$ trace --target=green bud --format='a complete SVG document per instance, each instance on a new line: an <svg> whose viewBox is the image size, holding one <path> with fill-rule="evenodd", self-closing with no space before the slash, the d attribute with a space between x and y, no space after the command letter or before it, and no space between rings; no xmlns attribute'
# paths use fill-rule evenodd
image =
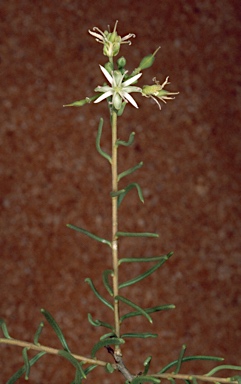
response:
<svg viewBox="0 0 241 384"><path fill-rule="evenodd" d="M124 68L126 64L126 60L123 56L121 57L117 60L118 69Z"/></svg>
<svg viewBox="0 0 241 384"><path fill-rule="evenodd" d="M146 69L152 66L154 62L156 53L157 53L160 48L159 46L153 54L150 54L143 58L140 63L138 68L140 68L140 70Z"/></svg>

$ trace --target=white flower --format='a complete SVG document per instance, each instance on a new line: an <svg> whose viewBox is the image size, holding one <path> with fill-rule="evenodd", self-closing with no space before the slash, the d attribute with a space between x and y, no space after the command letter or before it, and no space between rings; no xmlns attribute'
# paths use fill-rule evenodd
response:
<svg viewBox="0 0 241 384"><path fill-rule="evenodd" d="M115 109L118 110L121 108L122 102L130 102L134 107L138 108L138 105L130 94L132 92L142 92L141 88L134 86L129 85L133 83L138 79L139 79L142 73L136 75L123 82L122 82L126 72L123 74L118 70L113 71L111 76L107 70L103 66L99 65L101 70L111 85L111 86L105 85L107 86L99 86L94 90L97 92L103 92L103 94L96 99L93 103L97 103L111 96L112 96L112 103Z"/></svg>

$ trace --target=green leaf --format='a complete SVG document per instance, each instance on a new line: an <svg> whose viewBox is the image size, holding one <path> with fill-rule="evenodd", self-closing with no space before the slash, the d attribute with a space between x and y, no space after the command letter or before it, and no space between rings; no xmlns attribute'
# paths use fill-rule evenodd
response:
<svg viewBox="0 0 241 384"><path fill-rule="evenodd" d="M145 375L146 376L142 375L138 375L137 377L133 378L134 379L130 382L133 384L137 384L149 382L151 383L158 384L162 381L161 380L156 378L156 377L149 376Z"/></svg>
<svg viewBox="0 0 241 384"><path fill-rule="evenodd" d="M118 231L116 234L116 236L129 237L145 237L158 238L159 236L158 234L146 232L141 233L133 232L122 232Z"/></svg>
<svg viewBox="0 0 241 384"><path fill-rule="evenodd" d="M19 369L7 382L6 384L15 384L20 377L25 373L25 365ZM30 367L34 365L42 356L46 354L47 353L43 351L41 352L40 352L31 359L29 361Z"/></svg>
<svg viewBox="0 0 241 384"><path fill-rule="evenodd" d="M107 363L105 367L107 372L109 373L113 373L115 369L114 368L112 364L111 363Z"/></svg>
<svg viewBox="0 0 241 384"><path fill-rule="evenodd" d="M218 366L214 368L206 374L204 375L207 376L212 376L217 372L221 370L240 370L241 372L241 366L227 365L221 365L219 366Z"/></svg>
<svg viewBox="0 0 241 384"><path fill-rule="evenodd" d="M84 372L86 376L93 370L97 367L99 366L97 365L90 365L89 367L84 370Z"/></svg>
<svg viewBox="0 0 241 384"><path fill-rule="evenodd" d="M110 165L112 162L112 160L110 155L109 155L101 149L100 144L101 137L102 133L103 123L104 121L102 117L100 120L100 122L98 128L98 130L96 140L96 146L97 150L101 156L102 156L109 161Z"/></svg>
<svg viewBox="0 0 241 384"><path fill-rule="evenodd" d="M152 313L164 310L174 309L175 307L175 305L169 304L170 305L165 305L148 308L146 308L144 309L147 314ZM126 319L131 317L138 316L142 315L143 314L138 311L134 311L136 312L130 312L120 317L120 321L121 323Z"/></svg>
<svg viewBox="0 0 241 384"><path fill-rule="evenodd" d="M120 191L118 199L118 207L119 207L122 201L126 195L131 189L136 188L138 193L139 198L142 203L144 203L144 199L143 194L141 188L138 183L131 183L125 188Z"/></svg>
<svg viewBox="0 0 241 384"><path fill-rule="evenodd" d="M104 339L114 338L112 337L116 338L117 337L115 333L114 332L110 332L110 333L103 334L100 338L100 340L106 340Z"/></svg>
<svg viewBox="0 0 241 384"><path fill-rule="evenodd" d="M183 345L178 359L176 368L174 372L175 374L179 373L183 360L184 354L186 350L186 345Z"/></svg>
<svg viewBox="0 0 241 384"><path fill-rule="evenodd" d="M140 162L140 163L133 167L123 172L118 175L118 181L122 180L120 179L122 178L128 175L129 175L138 169L142 167L143 163L144 162Z"/></svg>
<svg viewBox="0 0 241 384"><path fill-rule="evenodd" d="M30 365L27 353L28 349L26 346L25 348L23 348L22 354L24 362L25 370L25 380L28 380L30 372Z"/></svg>
<svg viewBox="0 0 241 384"><path fill-rule="evenodd" d="M128 146L132 145L133 141L134 143L135 132L132 132L129 137L128 141L117 140L116 143L117 146L121 145L124 146Z"/></svg>
<svg viewBox="0 0 241 384"><path fill-rule="evenodd" d="M5 322L1 317L0 320L0 326L2 330L4 337L8 339L12 339L11 338L8 332L7 326Z"/></svg>
<svg viewBox="0 0 241 384"><path fill-rule="evenodd" d="M114 308L112 304L110 303L102 296L100 294L96 289L91 279L90 278L86 278L85 281L86 282L89 284L92 290L96 296L100 301L111 309L114 310Z"/></svg>
<svg viewBox="0 0 241 384"><path fill-rule="evenodd" d="M235 381L239 383L237 384L241 384L241 376L237 375L232 377L231 376L230 381Z"/></svg>
<svg viewBox="0 0 241 384"><path fill-rule="evenodd" d="M44 315L46 319L49 323L55 332L63 347L66 351L70 352L70 350L68 346L64 336L59 326L52 316L47 310L43 309L41 309L42 314Z"/></svg>
<svg viewBox="0 0 241 384"><path fill-rule="evenodd" d="M148 372L152 358L152 356L148 356L144 362L143 364L145 368L143 374L144 375L146 375Z"/></svg>
<svg viewBox="0 0 241 384"><path fill-rule="evenodd" d="M119 338L107 338L109 339L102 340L95 344L91 352L91 357L94 358L98 350L108 345L120 345L125 343L125 341L123 339Z"/></svg>
<svg viewBox="0 0 241 384"><path fill-rule="evenodd" d="M158 334L148 333L126 333L121 335L121 338L125 339L126 338L154 338L158 337Z"/></svg>
<svg viewBox="0 0 241 384"><path fill-rule="evenodd" d="M76 373L78 372L77 378L78 376L78 382L80 383L82 378L86 378L85 372L83 371L82 364L68 351L63 350L59 350L57 354L63 357L71 363L76 369ZM77 382L75 383L77 384Z"/></svg>
<svg viewBox="0 0 241 384"><path fill-rule="evenodd" d="M108 244L111 248L111 242L96 235L95 235L84 229L71 224L67 224L67 227L71 229L73 229L86 235L91 238L104 244Z"/></svg>
<svg viewBox="0 0 241 384"><path fill-rule="evenodd" d="M137 258L139 257L133 258L123 258L118 261L119 265L124 262L128 262L126 263L133 262L148 262L159 261L163 259L166 260L167 258L169 259L174 253L175 252L171 252L166 255L157 256L153 257L147 257Z"/></svg>
<svg viewBox="0 0 241 384"><path fill-rule="evenodd" d="M44 325L44 324L45 323L41 322L37 329L37 330L34 336L34 344L36 345L40 345L40 343L38 341L43 329Z"/></svg>
<svg viewBox="0 0 241 384"><path fill-rule="evenodd" d="M219 357L207 356L197 355L195 356L196 355L192 356L184 357L182 360L182 362L192 361L195 360L218 361L223 361L224 359ZM176 366L178 362L178 360L176 360L172 362L163 367L157 374L161 374L166 372L168 370L174 366Z"/></svg>
<svg viewBox="0 0 241 384"><path fill-rule="evenodd" d="M109 279L109 275L112 275L113 273L113 271L111 270L107 270L103 271L102 277L103 283L106 289L111 296L113 296L113 290L111 286L110 287Z"/></svg>
<svg viewBox="0 0 241 384"><path fill-rule="evenodd" d="M96 327L102 326L108 328L112 330L114 330L114 326L113 328L109 323L103 322L102 321L97 319L98 320L93 320L92 316L89 312L88 315L88 320L90 323L92 325Z"/></svg>
<svg viewBox="0 0 241 384"><path fill-rule="evenodd" d="M148 313L143 309L139 306L128 299L127 299L122 296L119 296L119 295L115 297L115 299L120 301L126 304L135 309L141 314L148 319L149 322L152 323L152 320Z"/></svg>
<svg viewBox="0 0 241 384"><path fill-rule="evenodd" d="M135 277L134 278L120 284L119 285L119 289L129 286L138 282L144 279L150 275L163 265L168 258L167 257L165 258L151 268L145 272Z"/></svg>

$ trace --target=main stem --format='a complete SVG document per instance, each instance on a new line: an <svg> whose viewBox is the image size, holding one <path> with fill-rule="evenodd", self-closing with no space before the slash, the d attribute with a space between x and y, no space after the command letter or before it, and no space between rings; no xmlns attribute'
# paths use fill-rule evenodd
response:
<svg viewBox="0 0 241 384"><path fill-rule="evenodd" d="M113 195L112 200L112 249L113 271L113 283L114 305L114 310L115 332L117 337L120 337L120 332L119 309L119 302L115 298L118 294L118 239L116 234L118 230L118 197ZM112 111L111 121L112 129L112 191L117 193L118 189L117 151L118 149L117 142L117 115L115 111ZM120 350L118 346L116 352Z"/></svg>

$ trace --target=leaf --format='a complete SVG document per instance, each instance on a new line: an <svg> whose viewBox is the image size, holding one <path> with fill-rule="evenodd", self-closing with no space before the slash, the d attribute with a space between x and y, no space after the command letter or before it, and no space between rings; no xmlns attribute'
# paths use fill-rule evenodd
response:
<svg viewBox="0 0 241 384"><path fill-rule="evenodd" d="M163 265L168 258L167 257L165 258L151 268L145 272L135 277L134 278L120 284L119 285L119 289L129 286L138 282L144 279L150 275Z"/></svg>
<svg viewBox="0 0 241 384"><path fill-rule="evenodd" d="M117 146L121 145L124 146L128 146L132 145L132 144L134 141L135 132L132 132L129 137L128 141L117 140L116 143Z"/></svg>
<svg viewBox="0 0 241 384"><path fill-rule="evenodd" d="M43 309L41 309L42 314L44 315L46 319L49 323L55 332L63 347L66 351L70 352L70 350L68 346L64 336L59 326L52 316L47 310Z"/></svg>
<svg viewBox="0 0 241 384"><path fill-rule="evenodd" d="M94 358L98 350L108 345L120 345L125 343L125 341L123 339L119 338L107 338L109 339L102 340L95 344L91 352L91 357Z"/></svg>
<svg viewBox="0 0 241 384"><path fill-rule="evenodd" d="M135 309L141 314L148 319L149 322L152 323L152 320L148 313L143 309L139 306L128 299L127 299L122 296L119 296L119 295L115 297L115 299L120 301L130 306Z"/></svg>
<svg viewBox="0 0 241 384"><path fill-rule="evenodd" d="M114 368L112 364L111 363L107 363L105 367L107 372L109 373L113 373L115 369Z"/></svg>
<svg viewBox="0 0 241 384"><path fill-rule="evenodd" d="M157 307L146 308L144 309L147 314L152 313L164 310L174 309L175 307L175 305L169 304L170 305L155 306ZM134 311L136 312L130 312L120 317L120 322L122 322L126 319L131 317L143 315L138 311Z"/></svg>
<svg viewBox="0 0 241 384"><path fill-rule="evenodd" d="M100 340L106 340L104 339L114 338L112 337L116 338L117 337L115 333L113 332L109 332L111 333L103 334L100 338Z"/></svg>
<svg viewBox="0 0 241 384"><path fill-rule="evenodd" d="M113 271L111 270L107 270L103 271L102 277L103 283L106 289L111 296L113 296L113 290L109 283L109 275L112 275L113 273Z"/></svg>
<svg viewBox="0 0 241 384"><path fill-rule="evenodd" d="M143 374L144 375L146 375L148 372L152 358L152 356L148 356L144 362L143 364L145 368Z"/></svg>
<svg viewBox="0 0 241 384"><path fill-rule="evenodd" d="M24 374L25 370L25 365L19 369L7 382L6 384L15 384L20 377ZM46 354L47 353L43 351L41 352L40 352L31 359L29 361L30 367L34 365L42 356Z"/></svg>
<svg viewBox="0 0 241 384"><path fill-rule="evenodd" d="M92 290L96 296L100 301L111 309L114 310L114 309L113 305L102 296L100 294L96 289L91 279L90 278L86 278L85 281L86 282L89 284Z"/></svg>
<svg viewBox="0 0 241 384"><path fill-rule="evenodd" d="M174 372L175 374L179 373L181 366L181 365L183 361L183 357L186 350L186 345L183 345L178 359L177 361L177 365L175 370Z"/></svg>
<svg viewBox="0 0 241 384"><path fill-rule="evenodd" d="M30 372L30 365L27 353L28 349L26 346L25 348L23 348L22 354L24 362L25 372L25 380L28 380Z"/></svg>
<svg viewBox="0 0 241 384"><path fill-rule="evenodd" d="M158 234L146 232L141 233L133 232L118 232L120 231L116 232L116 236L129 237L147 237L158 238L159 236Z"/></svg>
<svg viewBox="0 0 241 384"><path fill-rule="evenodd" d="M86 235L91 238L104 244L108 244L111 248L111 242L96 235L95 235L84 229L71 224L67 224L67 227L71 229L73 229Z"/></svg>
<svg viewBox="0 0 241 384"><path fill-rule="evenodd" d="M118 207L119 207L122 201L126 195L131 189L136 188L138 193L139 198L142 203L144 203L144 199L142 191L140 185L137 183L130 183L128 186L120 191L118 199Z"/></svg>
<svg viewBox="0 0 241 384"><path fill-rule="evenodd" d="M182 360L182 362L184 362L196 360L205 360L210 361L208 360L215 361L222 361L225 359L218 357L209 356L195 355L197 356L192 356L184 357ZM166 372L168 370L174 366L178 363L178 360L176 360L172 362L163 367L157 374L161 374Z"/></svg>
<svg viewBox="0 0 241 384"><path fill-rule="evenodd" d="M143 163L142 161L135 166L119 174L117 180L118 178L118 182L119 181L124 177L131 174L132 173L138 169L142 167Z"/></svg>
<svg viewBox="0 0 241 384"><path fill-rule="evenodd" d="M7 326L5 322L1 317L0 320L0 326L2 330L4 337L8 339L12 339L11 338L8 332Z"/></svg>
<svg viewBox="0 0 241 384"><path fill-rule="evenodd" d="M93 320L92 316L89 312L88 315L88 320L90 323L92 325L96 327L101 326L108 328L112 330L114 330L114 326L113 328L109 323L103 322L102 321L97 319L98 320Z"/></svg>
<svg viewBox="0 0 241 384"><path fill-rule="evenodd" d="M101 156L102 156L109 161L110 165L112 162L112 160L110 155L109 155L101 149L100 144L101 137L102 133L103 122L104 122L103 118L101 118L99 123L97 135L96 140L96 146L97 150Z"/></svg>
<svg viewBox="0 0 241 384"><path fill-rule="evenodd" d="M158 337L158 334L148 333L125 333L127 334L123 334L122 333L121 338L125 339L123 338L145 338L143 339L148 338L154 338Z"/></svg>
<svg viewBox="0 0 241 384"><path fill-rule="evenodd" d="M59 350L57 354L63 357L71 363L76 369L76 374L78 371L78 383L80 383L82 378L86 378L85 372L83 371L82 364L68 351L63 350ZM75 383L77 384L77 382Z"/></svg>
<svg viewBox="0 0 241 384"><path fill-rule="evenodd" d="M39 344L38 340L42 332L44 325L44 324L45 323L41 322L37 329L37 330L34 336L34 344L36 345L40 345L40 342Z"/></svg>
<svg viewBox="0 0 241 384"><path fill-rule="evenodd" d="M207 376L212 376L217 372L221 370L240 370L241 372L241 366L227 365L221 365L219 366L218 366L214 368L206 374L204 375Z"/></svg>
<svg viewBox="0 0 241 384"><path fill-rule="evenodd" d="M174 253L175 252L170 252L166 255L164 255L152 257L144 257L138 258L140 257L132 258L125 258L119 259L119 265L124 262L147 262L160 261L160 260L168 258L169 259Z"/></svg>

